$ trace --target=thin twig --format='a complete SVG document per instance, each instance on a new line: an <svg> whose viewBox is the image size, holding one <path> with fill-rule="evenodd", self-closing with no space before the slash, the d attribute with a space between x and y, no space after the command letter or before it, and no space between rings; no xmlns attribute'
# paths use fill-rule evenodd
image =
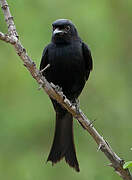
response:
<svg viewBox="0 0 132 180"><path fill-rule="evenodd" d="M14 23L13 18L10 12L9 7L6 0L0 0L0 2L8 28L8 35L6 35L0 32L0 39L13 45L14 46L17 53L19 55L25 66L31 74L33 78L37 81L41 88L43 88L49 96L56 100L74 116L77 120L81 122L85 128L93 138L97 144L99 148L98 149L102 151L109 160L111 164L110 166L114 168L116 172L122 179L127 180L132 180L132 177L128 169L123 169L123 167L124 161L117 156L110 146L97 131L93 126L93 124L91 127L91 122L84 114L80 109L80 113L76 112L76 108L72 106L72 104L65 96L61 90L57 91L57 88L53 85L47 81L40 71L36 68L36 65L28 55L26 52L26 50L22 45L19 39L18 38L18 34Z"/></svg>
<svg viewBox="0 0 132 180"><path fill-rule="evenodd" d="M45 68L40 71L40 73L42 73L51 66L50 65L49 63Z"/></svg>

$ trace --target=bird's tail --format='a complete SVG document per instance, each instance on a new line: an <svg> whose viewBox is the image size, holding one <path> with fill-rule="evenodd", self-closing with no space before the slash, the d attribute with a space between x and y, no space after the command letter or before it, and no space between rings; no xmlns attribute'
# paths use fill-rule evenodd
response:
<svg viewBox="0 0 132 180"><path fill-rule="evenodd" d="M79 165L77 159L75 149L73 137L73 118L71 114L65 110L58 104L55 104L58 102L53 102L52 100L55 109L56 111L56 123L54 139L49 156L48 157L47 161L51 161L53 165L59 161L64 157L66 162L78 172L80 171L79 169Z"/></svg>

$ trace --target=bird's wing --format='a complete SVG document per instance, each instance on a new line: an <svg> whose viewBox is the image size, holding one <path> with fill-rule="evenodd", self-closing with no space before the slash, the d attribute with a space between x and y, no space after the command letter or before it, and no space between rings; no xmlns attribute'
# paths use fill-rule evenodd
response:
<svg viewBox="0 0 132 180"><path fill-rule="evenodd" d="M43 51L43 52L40 65L40 70L43 70L48 64L48 46L46 46Z"/></svg>
<svg viewBox="0 0 132 180"><path fill-rule="evenodd" d="M82 41L82 46L83 54L85 63L86 77L86 81L88 79L90 72L93 68L93 63L91 54L90 50L87 45L83 42Z"/></svg>

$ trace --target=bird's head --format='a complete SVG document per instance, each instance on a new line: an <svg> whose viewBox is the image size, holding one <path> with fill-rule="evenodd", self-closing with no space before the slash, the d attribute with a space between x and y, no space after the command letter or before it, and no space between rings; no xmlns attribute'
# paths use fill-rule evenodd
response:
<svg viewBox="0 0 132 180"><path fill-rule="evenodd" d="M70 43L71 41L79 38L78 35L76 28L73 23L69 20L65 19L59 19L55 21L54 21L52 25L53 30L52 31L52 42L57 43L55 44L60 43Z"/></svg>

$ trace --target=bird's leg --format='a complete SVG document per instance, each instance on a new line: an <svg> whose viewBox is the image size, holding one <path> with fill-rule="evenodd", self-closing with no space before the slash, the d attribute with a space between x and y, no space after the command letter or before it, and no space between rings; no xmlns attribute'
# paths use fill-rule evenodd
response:
<svg viewBox="0 0 132 180"><path fill-rule="evenodd" d="M76 99L76 101L75 105L77 114L80 114L80 104L79 99Z"/></svg>
<svg viewBox="0 0 132 180"><path fill-rule="evenodd" d="M71 101L73 107L74 105L75 107L77 115L78 114L80 114L80 103L78 99L73 100L75 101Z"/></svg>
<svg viewBox="0 0 132 180"><path fill-rule="evenodd" d="M76 109L77 116L78 114L79 116L81 112L80 109L80 103L78 99L73 100L75 101L71 101L73 107L74 106ZM82 123L78 120L79 124L85 129L86 129Z"/></svg>

